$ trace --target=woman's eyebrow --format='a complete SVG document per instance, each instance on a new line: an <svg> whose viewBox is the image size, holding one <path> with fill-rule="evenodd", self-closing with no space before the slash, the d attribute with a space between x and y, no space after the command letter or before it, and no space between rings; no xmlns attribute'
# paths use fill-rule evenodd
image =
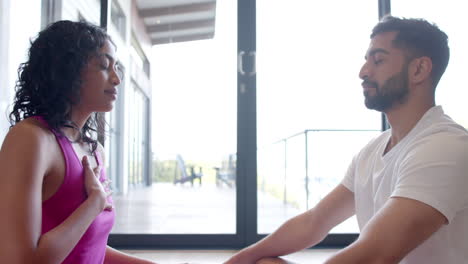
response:
<svg viewBox="0 0 468 264"><path fill-rule="evenodd" d="M98 53L98 56L102 57L102 56L107 58L111 61L113 62L117 61L114 57L107 53Z"/></svg>

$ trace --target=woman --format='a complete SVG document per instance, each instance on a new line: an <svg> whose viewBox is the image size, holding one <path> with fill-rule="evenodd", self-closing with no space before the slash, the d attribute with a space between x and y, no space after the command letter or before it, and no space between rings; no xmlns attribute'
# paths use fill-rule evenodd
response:
<svg viewBox="0 0 468 264"><path fill-rule="evenodd" d="M107 180L102 165L104 161L104 150L93 136L100 119L96 113L111 111L117 95L117 87L120 83L119 68L114 44L104 30L85 22L58 21L43 30L31 44L28 61L20 65L14 105L10 117L12 127L5 138L0 153L0 209L2 213L0 224L1 243L0 248L0 263L81 263L85 264L110 263L154 263L124 254L107 246L107 238L114 222L114 214Z"/></svg>

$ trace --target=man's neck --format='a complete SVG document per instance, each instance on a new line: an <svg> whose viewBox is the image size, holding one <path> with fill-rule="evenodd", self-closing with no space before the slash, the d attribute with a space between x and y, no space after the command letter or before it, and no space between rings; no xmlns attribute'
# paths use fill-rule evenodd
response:
<svg viewBox="0 0 468 264"><path fill-rule="evenodd" d="M436 104L432 102L428 103L414 104L408 103L400 105L395 106L391 109L385 112L387 119L391 126L391 138L387 146L386 153L397 144L412 130L427 111Z"/></svg>

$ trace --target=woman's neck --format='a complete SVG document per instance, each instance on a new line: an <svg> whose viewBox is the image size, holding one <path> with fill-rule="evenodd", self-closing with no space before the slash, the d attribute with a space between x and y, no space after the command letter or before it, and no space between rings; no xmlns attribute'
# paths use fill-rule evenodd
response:
<svg viewBox="0 0 468 264"><path fill-rule="evenodd" d="M89 118L91 114L86 114L76 109L74 110L73 110L70 116L70 120L68 120L68 123L63 130L64 134L70 139L74 142L81 142L82 140L82 130L86 122Z"/></svg>

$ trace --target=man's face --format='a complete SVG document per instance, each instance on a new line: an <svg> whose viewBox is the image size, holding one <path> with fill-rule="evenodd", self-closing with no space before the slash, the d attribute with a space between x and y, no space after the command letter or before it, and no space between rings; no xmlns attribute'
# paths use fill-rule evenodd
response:
<svg viewBox="0 0 468 264"><path fill-rule="evenodd" d="M376 82L372 82L364 80L363 82L363 86L375 86L375 93L365 89L364 92L365 100L365 104L367 108L383 112L389 109L397 103L403 104L409 92L408 85L408 67L406 63L400 72L394 75L389 78L381 85Z"/></svg>
<svg viewBox="0 0 468 264"><path fill-rule="evenodd" d="M359 76L363 81L362 85L365 98L365 104L367 108L383 112L387 111L396 105L404 103L409 92L408 83L408 62L400 49L393 47L392 42L397 32L387 32L376 35L372 40L366 55L366 61L361 70Z"/></svg>

